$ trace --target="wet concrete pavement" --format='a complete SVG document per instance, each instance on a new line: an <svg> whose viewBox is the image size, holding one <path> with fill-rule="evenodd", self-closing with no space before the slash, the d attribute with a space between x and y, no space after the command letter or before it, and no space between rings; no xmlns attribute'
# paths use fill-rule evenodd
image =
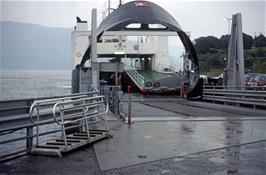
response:
<svg viewBox="0 0 266 175"><path fill-rule="evenodd" d="M185 121L173 122L169 121L163 122L135 122L133 125L129 126L122 124L115 124L112 128L114 136L112 139L102 141L94 146L96 154L101 170L105 170L124 167L147 162L154 161L171 157L184 155L218 149L224 149L233 145L237 145L259 141L266 140L266 121L214 121L197 122L189 121Z"/></svg>
<svg viewBox="0 0 266 175"><path fill-rule="evenodd" d="M136 175L161 175L165 174L170 175L204 175L208 174L219 175L241 174L248 175L264 175L266 171L266 141L263 141L239 146L233 146L225 149L215 150L173 157L126 167L102 171L99 167L93 147L85 147L75 151L60 158L35 156L25 156L8 162L0 163L0 175L13 174L22 174L26 175L35 174L51 175L49 174L80 175L88 174L91 175L121 175L125 174Z"/></svg>
<svg viewBox="0 0 266 175"><path fill-rule="evenodd" d="M235 107L228 107L221 105L199 103L187 104L185 112L190 114L193 110L195 115L187 115L181 114L175 109L183 110L185 101L162 100L159 106L157 102L146 105L145 99L139 102L135 101L133 108L133 119L135 123L129 126L113 116L111 116L110 124L114 137L109 139L98 142L92 146L86 146L68 154L60 158L35 156L28 155L20 158L5 162L0 163L0 175L9 174L97 174L101 175L114 174L134 174L138 175L145 174L151 175L162 174L213 174L217 175L234 174L265 174L266 170L266 116L263 111L254 111L251 109L239 109ZM213 115L204 115L204 109L214 112L216 107L217 113ZM178 108L174 103L182 103ZM202 111L197 113L199 107ZM192 106L191 110L188 106Z"/></svg>
<svg viewBox="0 0 266 175"><path fill-rule="evenodd" d="M254 174L259 175L264 175L266 171L266 157L265 153L266 141L241 146L231 147L231 148L212 151L192 154L183 156L174 157L167 159L160 160L143 164L139 164L134 166L126 167L110 171L106 171L102 174L123 174L146 175L161 175L165 174L170 175L204 175L208 174L219 175L226 175L239 174L250 175Z"/></svg>

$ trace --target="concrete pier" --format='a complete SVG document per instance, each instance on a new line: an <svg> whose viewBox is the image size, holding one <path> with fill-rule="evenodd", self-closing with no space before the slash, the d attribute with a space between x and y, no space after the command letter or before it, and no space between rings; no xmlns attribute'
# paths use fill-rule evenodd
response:
<svg viewBox="0 0 266 175"><path fill-rule="evenodd" d="M20 158L0 163L0 174L93 174L105 175L114 174L193 174L264 174L266 170L266 111L230 106L198 102L191 102L179 98L141 96L133 94L132 111L132 118L135 123L129 126L116 116L109 114L108 116L113 135L113 139L103 140L98 142L92 146L88 146L67 154L60 158L35 156L27 155ZM124 108L126 112L127 100L124 100Z"/></svg>

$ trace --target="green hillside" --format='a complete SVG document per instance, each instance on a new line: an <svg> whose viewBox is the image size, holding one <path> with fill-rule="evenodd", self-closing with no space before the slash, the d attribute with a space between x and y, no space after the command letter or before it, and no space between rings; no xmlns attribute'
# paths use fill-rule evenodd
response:
<svg viewBox="0 0 266 175"><path fill-rule="evenodd" d="M201 74L211 73L215 74L222 73L226 66L227 52L228 40L228 36L224 35L219 39L212 36L197 38L199 39L195 39L195 47L197 51L199 59L200 68ZM243 36L244 44L245 72L266 73L266 38L261 34L254 39L250 36L245 34Z"/></svg>

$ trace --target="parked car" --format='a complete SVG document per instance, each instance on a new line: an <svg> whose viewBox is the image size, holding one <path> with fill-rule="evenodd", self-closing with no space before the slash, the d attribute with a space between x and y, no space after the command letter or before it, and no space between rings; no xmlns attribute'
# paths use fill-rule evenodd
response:
<svg viewBox="0 0 266 175"><path fill-rule="evenodd" d="M256 76L249 79L246 83L247 86L257 86L266 87L266 74L258 74L260 75L256 75Z"/></svg>
<svg viewBox="0 0 266 175"><path fill-rule="evenodd" d="M248 80L249 81L252 77L253 78L257 75L259 74L251 73L247 73L249 74L245 74L245 80L246 84Z"/></svg>

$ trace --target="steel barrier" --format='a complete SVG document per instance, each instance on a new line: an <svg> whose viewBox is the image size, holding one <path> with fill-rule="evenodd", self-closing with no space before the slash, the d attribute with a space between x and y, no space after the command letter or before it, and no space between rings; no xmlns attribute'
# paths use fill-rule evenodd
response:
<svg viewBox="0 0 266 175"><path fill-rule="evenodd" d="M203 89L203 95L202 97L203 101L215 102L220 103L234 105L249 107L253 107L255 109L257 108L266 109L266 88L264 87L249 87L251 86L239 87L241 86L235 87L215 86L205 86Z"/></svg>

